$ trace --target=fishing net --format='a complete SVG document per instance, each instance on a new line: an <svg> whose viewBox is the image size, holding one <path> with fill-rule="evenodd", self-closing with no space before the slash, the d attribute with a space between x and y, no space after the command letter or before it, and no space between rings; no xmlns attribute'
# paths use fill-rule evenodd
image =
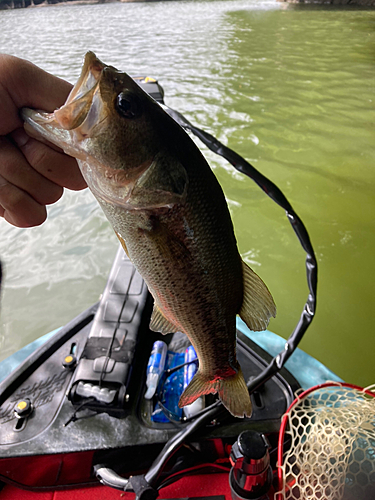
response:
<svg viewBox="0 0 375 500"><path fill-rule="evenodd" d="M349 384L335 384L327 383L304 392L294 401L284 416L280 430L278 463L279 487L278 500L375 500L375 393Z"/></svg>

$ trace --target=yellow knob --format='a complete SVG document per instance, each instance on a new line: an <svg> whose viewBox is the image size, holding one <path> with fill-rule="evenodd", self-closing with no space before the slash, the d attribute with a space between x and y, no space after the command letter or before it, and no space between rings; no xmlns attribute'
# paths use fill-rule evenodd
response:
<svg viewBox="0 0 375 500"><path fill-rule="evenodd" d="M28 403L24 401L20 401L17 405L17 409L22 410L24 410L28 405Z"/></svg>

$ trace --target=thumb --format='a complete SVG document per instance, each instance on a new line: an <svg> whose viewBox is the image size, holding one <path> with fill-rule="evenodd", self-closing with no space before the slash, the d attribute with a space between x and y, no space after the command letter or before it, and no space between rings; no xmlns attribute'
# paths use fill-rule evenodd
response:
<svg viewBox="0 0 375 500"><path fill-rule="evenodd" d="M0 90L0 116L8 118L0 122L0 135L5 135L22 125L22 121L18 114L18 110L23 107L29 107L39 109L50 112L59 107L64 103L72 87L71 84L45 71L28 61L7 55L0 55L0 71L2 76L2 80Z"/></svg>

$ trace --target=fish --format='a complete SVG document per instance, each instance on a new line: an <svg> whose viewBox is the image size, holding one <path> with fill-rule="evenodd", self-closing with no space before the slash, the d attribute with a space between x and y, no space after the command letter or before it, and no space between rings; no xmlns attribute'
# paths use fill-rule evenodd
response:
<svg viewBox="0 0 375 500"><path fill-rule="evenodd" d="M242 259L239 253L230 214L222 188L201 152L185 131L127 74L101 62L93 52L87 52L79 78L63 106L52 113L24 108L22 112L26 131L58 146L76 159L87 184L99 203L129 258L143 278L154 300L149 329L165 334L179 331L185 333L197 352L200 368L179 399L179 407L191 404L200 396L217 393L222 403L233 416L241 418L252 416L251 398L240 366L236 357L236 314L240 316L250 329L260 331L266 328L270 319L276 315L276 306L268 288L261 279Z"/></svg>

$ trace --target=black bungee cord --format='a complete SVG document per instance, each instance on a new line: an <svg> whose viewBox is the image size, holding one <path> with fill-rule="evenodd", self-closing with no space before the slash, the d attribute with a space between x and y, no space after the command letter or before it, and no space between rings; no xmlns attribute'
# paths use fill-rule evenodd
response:
<svg viewBox="0 0 375 500"><path fill-rule="evenodd" d="M250 394L269 380L273 376L278 373L295 350L313 319L315 315L317 299L317 260L306 227L280 189L271 181L257 170L241 156L223 144L210 134L193 125L180 113L170 108L163 103L163 109L183 128L191 132L201 140L210 150L226 159L237 170L249 177L276 203L285 210L288 219L301 245L306 253L306 271L309 294L298 322L294 330L286 341L284 350L275 356L264 370L247 384ZM186 440L205 425L223 414L227 413L219 399L218 401L201 411L193 420L189 420L164 446L145 475L133 476L129 480L123 478L110 469L100 465L95 466L95 471L98 478L102 483L124 491L132 491L136 493L136 500L152 500L157 498L161 475L164 465Z"/></svg>
<svg viewBox="0 0 375 500"><path fill-rule="evenodd" d="M270 180L262 174L237 153L226 146L213 136L193 125L180 113L164 105L165 111L183 128L190 131L202 141L210 150L226 159L235 169L249 177L276 203L285 210L288 219L302 246L306 253L306 271L309 294L297 325L285 344L284 350L274 357L267 367L255 378L248 385L249 391L252 392L261 386L281 369L294 351L314 318L317 300L317 262L307 229L281 190Z"/></svg>

